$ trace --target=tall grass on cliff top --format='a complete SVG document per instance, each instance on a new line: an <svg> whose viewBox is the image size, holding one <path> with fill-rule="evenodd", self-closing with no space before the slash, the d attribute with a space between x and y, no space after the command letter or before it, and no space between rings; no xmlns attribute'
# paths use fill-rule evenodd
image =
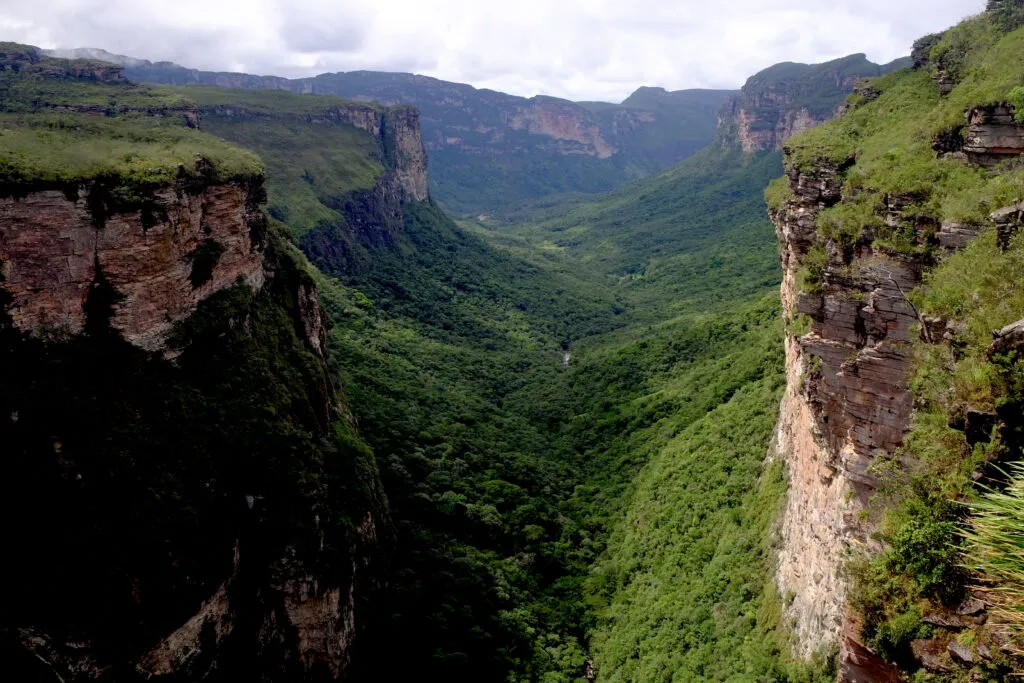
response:
<svg viewBox="0 0 1024 683"><path fill-rule="evenodd" d="M864 203L882 206L887 195L913 196L917 215L982 225L990 212L1019 199L1024 191L1024 168L982 170L957 159L936 154L932 146L937 137L954 132L964 125L964 112L974 107L1010 100L1024 83L1024 29L1007 33L994 16L980 15L951 28L932 50L932 59L955 65L957 85L949 95L941 97L929 70L904 70L872 80L872 87L881 94L872 102L856 105L845 116L790 140L787 162L794 169L808 168L824 161L839 164L855 159L855 163L844 174L844 195L860 195ZM867 227L854 220L845 220L851 230ZM778 203L781 188L773 188L773 200Z"/></svg>
<svg viewBox="0 0 1024 683"><path fill-rule="evenodd" d="M1010 466L1011 482L1005 492L991 491L970 506L974 513L972 525L966 532L968 567L978 575L992 605L991 612L996 622L1017 636L1015 648L1018 654L1024 653L1019 637L1024 631L1024 463L1016 463Z"/></svg>

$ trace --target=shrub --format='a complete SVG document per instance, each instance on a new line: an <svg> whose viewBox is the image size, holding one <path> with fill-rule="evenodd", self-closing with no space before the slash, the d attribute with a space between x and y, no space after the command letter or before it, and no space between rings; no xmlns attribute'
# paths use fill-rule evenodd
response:
<svg viewBox="0 0 1024 683"><path fill-rule="evenodd" d="M1008 32L1024 26L1024 3L1019 0L1004 0L994 12L994 16L995 24L1002 30Z"/></svg>
<svg viewBox="0 0 1024 683"><path fill-rule="evenodd" d="M828 256L823 246L816 244L809 250L796 274L796 283L799 291L811 293L817 293L821 291L821 285L824 281L828 264Z"/></svg>
<svg viewBox="0 0 1024 683"><path fill-rule="evenodd" d="M1008 102L1014 107L1014 112L1015 120L1020 123L1024 123L1024 87L1015 87L1009 94L1007 98Z"/></svg>

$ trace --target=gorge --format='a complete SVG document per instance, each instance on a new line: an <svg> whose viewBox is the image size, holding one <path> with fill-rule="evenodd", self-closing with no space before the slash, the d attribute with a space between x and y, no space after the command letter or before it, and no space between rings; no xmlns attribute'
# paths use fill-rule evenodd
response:
<svg viewBox="0 0 1024 683"><path fill-rule="evenodd" d="M6 466L0 489L15 588L0 615L0 664L11 680L28 681L762 681L1004 681L1023 670L1013 616L1021 591L1001 539L1017 533L999 503L1020 498L1022 261L1024 177L1024 8L1008 0L914 45L912 57L877 66L860 53L818 65L782 63L751 76L740 91L638 89L622 104L517 97L409 74L350 72L298 79L203 71L94 51L0 43L0 432Z"/></svg>

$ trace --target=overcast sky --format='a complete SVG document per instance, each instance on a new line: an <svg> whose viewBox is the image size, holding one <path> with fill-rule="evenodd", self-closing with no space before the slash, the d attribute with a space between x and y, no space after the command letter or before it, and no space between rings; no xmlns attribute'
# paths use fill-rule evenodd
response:
<svg viewBox="0 0 1024 683"><path fill-rule="evenodd" d="M147 0L0 0L0 38L47 47L95 47L150 60L171 60L190 67L297 77L332 71L368 70L409 71L527 96L542 94L571 98L619 101L639 86L736 88L754 72L780 61L819 62L861 51L880 64L908 53L913 39L941 29L983 9L984 0L559 0Z"/></svg>

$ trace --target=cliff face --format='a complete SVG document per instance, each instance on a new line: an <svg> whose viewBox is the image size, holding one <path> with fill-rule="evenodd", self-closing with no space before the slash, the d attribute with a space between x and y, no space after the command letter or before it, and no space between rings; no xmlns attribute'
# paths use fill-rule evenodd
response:
<svg viewBox="0 0 1024 683"><path fill-rule="evenodd" d="M118 296L110 323L131 343L148 350L161 350L175 324L190 315L203 300L241 280L258 292L265 279L262 254L267 228L259 207L263 194L262 178L197 188L184 183L152 191L144 208L98 218L90 200L102 190L83 186L31 192L27 196L0 198L0 265L4 286L12 298L8 311L16 328L38 335L79 334L86 326L86 301L97 279L106 278Z"/></svg>
<svg viewBox="0 0 1024 683"><path fill-rule="evenodd" d="M281 182L271 189L270 212L285 221L292 209L306 207L315 218L288 221L298 244L320 270L338 275L352 273L370 266L373 249L395 246L403 224L405 207L411 203L431 201L419 112L408 106L383 107L331 98L308 99L295 97L291 104L311 103L308 108L275 107L273 98L265 100L264 95L235 98L239 91L224 90L211 94L199 108L204 127L218 136L254 150L265 158L269 174ZM329 146L349 147L344 153L332 153ZM187 96L191 89L185 88L180 91Z"/></svg>
<svg viewBox="0 0 1024 683"><path fill-rule="evenodd" d="M338 472L338 451L318 446L343 419L326 362L326 319L311 279L284 255L280 237L269 237L260 207L263 196L261 178L199 187L182 184L153 190L158 216L135 210L111 213L98 226L88 207L88 192L41 190L0 203L0 263L2 267L0 337L6 357L19 367L0 384L0 406L17 420L0 424L18 490L4 490L5 505L37 510L9 542L12 551L45 536L58 553L76 547L76 562L64 565L46 552L16 569L23 587L46 582L47 599L14 602L0 629L8 663L28 679L52 671L63 680L218 680L221 675L276 675L323 681L344 678L370 617L366 606L375 584L369 569L378 551L378 525L387 518L374 474ZM290 426L267 424L247 407L246 387L259 388L269 406L285 388L297 398L273 408L309 432L310 443L297 442ZM242 453L254 473L277 467L281 484L264 483L231 464ZM211 410L253 433L231 436ZM131 537L135 555L108 566ZM125 457L149 461L126 472L116 462ZM272 464L282 451L295 453L285 468ZM312 475L323 479L316 489L303 488L300 481ZM75 511L56 529L49 523L70 507ZM59 373L63 363L78 368L73 379ZM96 617L93 600L108 605L104 618ZM40 449L40 431L55 444ZM210 526L189 531L191 519ZM267 370L272 359L287 371ZM208 430L226 430L223 442Z"/></svg>
<svg viewBox="0 0 1024 683"><path fill-rule="evenodd" d="M4 530L3 545L20 559L9 567L19 588L0 616L0 653L6 673L15 680L284 680L329 681L345 678L368 625L377 579L370 569L388 536L387 511L372 456L355 435L327 358L327 318L308 267L265 218L263 173L254 157L163 114L173 98L113 78L101 83L91 64L41 58L34 48L6 46L2 89L17 124L3 134L5 152L48 121L46 112L59 104L84 132L72 139L52 136L45 165L7 165L0 182L0 354L6 361L0 384L0 434L7 469L0 485L0 514L23 519ZM395 124L370 116L365 123L380 134L391 125L394 190L400 197L425 197L425 178L417 178L415 117L407 114ZM82 136L94 152L120 143L121 154L100 171L75 165ZM98 125L89 106L96 99L113 103ZM140 140L132 137L140 113L153 113ZM49 88L51 78L79 81L76 89ZM131 117L113 104L131 102Z"/></svg>
<svg viewBox="0 0 1024 683"><path fill-rule="evenodd" d="M751 77L743 87L740 93L732 97L719 115L719 138L728 144L739 145L746 152L781 150L786 139L832 118L860 79L877 76L908 65L910 60L899 60L887 65L876 65L867 60L863 54L857 54L834 61L815 65L788 63L778 64Z"/></svg>
<svg viewBox="0 0 1024 683"><path fill-rule="evenodd" d="M907 385L911 364L910 354L911 326L919 321L906 295L920 280L924 262L863 245L846 255L818 234L817 217L821 210L838 203L843 196L838 166L823 163L815 168L788 173L792 198L773 213L783 267L782 302L790 330L801 315L810 319L810 331L804 334L786 333L787 388L781 406L775 449L787 460L790 481L776 578L781 591L794 596L788 612L795 624L797 651L803 657L836 646L842 633L842 662L845 680L896 680L890 677L862 678L864 662L855 661L861 647L846 611L847 580L843 568L851 548L867 548L871 543L862 515L879 483L868 468L876 457L887 456L900 442L909 425L912 404ZM812 248L824 244L829 260L824 281L815 292L802 291L798 278ZM886 671L877 657L866 657L867 665Z"/></svg>
<svg viewBox="0 0 1024 683"><path fill-rule="evenodd" d="M716 114L733 90L690 90L667 92L659 88L642 88L621 104L578 102L543 96L525 98L414 74L373 72L328 73L309 78L293 79L245 74L200 71L165 62L152 62L87 48L47 51L52 56L78 56L105 60L122 65L130 79L175 85L200 85L334 95L348 99L416 107L422 114L425 147L436 167L431 179L438 199L456 210L477 212L519 200L553 193L605 191L641 175L660 171L676 164L714 139Z"/></svg>
<svg viewBox="0 0 1024 683"><path fill-rule="evenodd" d="M942 596L921 589L921 576L896 566L908 552L920 558L923 549L900 547L899 533L912 533L899 516L922 500L914 486L933 497L929 515L971 484L948 484L949 464L927 453L917 430L924 429L915 415L945 412L949 457L959 463L977 442L988 442L994 417L961 396L952 378L938 389L911 389L911 377L940 344L954 360L967 344L961 322L925 316L912 302L911 291L942 286L924 275L986 231L994 231L999 248L1006 249L1021 220L1016 189L997 194L993 189L1015 181L1016 166L1002 162L1021 156L1020 129L1010 105L991 99L1008 91L1005 67L986 67L973 74L942 72L942 56L960 48L958 60L987 65L1019 57L1018 48L984 15L945 36L930 36L915 43L915 69L866 85L843 117L787 144L785 192L770 196L783 269L782 299L786 323L787 389L782 402L775 448L788 464L789 486L776 579L781 592L794 597L788 607L798 655L839 648L839 681L897 681L903 674L868 647L868 642L910 674L917 668L948 673L992 658L958 650L958 633L984 622L983 608L956 592L960 578L938 558L920 560L935 575L944 571ZM956 41L958 30L991 30L984 56L966 54ZM852 607L847 566L851 558L866 562L882 579L858 573ZM898 617L914 625L903 643L880 634ZM896 150L887 134L898 125L907 131L905 145ZM913 589L879 588L882 582L912 585ZM954 196L970 197L961 207L947 201ZM922 138L933 145L913 147ZM972 476L982 478L983 465Z"/></svg>
<svg viewBox="0 0 1024 683"><path fill-rule="evenodd" d="M418 110L411 107L393 107L385 113L383 121L384 146L387 151L387 159L395 175L406 200L411 201L429 201L429 195L427 169L427 158L423 143Z"/></svg>
<svg viewBox="0 0 1024 683"><path fill-rule="evenodd" d="M812 115L807 108L794 103L792 95L784 92L767 91L733 99L727 104L721 115L721 125L734 128L736 133L730 133L745 152L761 152L781 149L783 142L794 135L809 129L831 118L831 114L819 118Z"/></svg>
<svg viewBox="0 0 1024 683"><path fill-rule="evenodd" d="M292 114L285 110L275 111L233 103L203 105L199 109L200 116L228 120L243 120L250 119L279 122L291 121L320 125L350 125L372 135L378 150L379 159L394 176L403 201L429 201L427 158L420 126L420 114L414 107L398 106L386 108L353 102L322 107L310 112ZM223 99L231 100L230 92L225 92Z"/></svg>

